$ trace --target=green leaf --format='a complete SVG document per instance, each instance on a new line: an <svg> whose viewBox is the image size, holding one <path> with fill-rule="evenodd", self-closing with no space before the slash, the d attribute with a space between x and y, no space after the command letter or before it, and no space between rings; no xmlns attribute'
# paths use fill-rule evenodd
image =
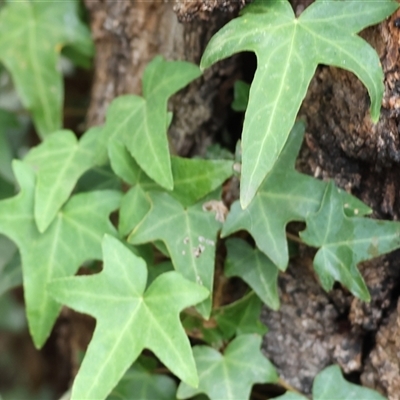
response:
<svg viewBox="0 0 400 400"><path fill-rule="evenodd" d="M36 172L35 205L35 219L40 232L44 232L54 219L59 209L69 197L74 187L80 176L92 167L107 160L101 153L102 149L105 155L106 149L102 132L99 128L92 128L78 141L73 132L66 130L56 132L46 138L44 142L30 151L24 161L30 165Z"/></svg>
<svg viewBox="0 0 400 400"><path fill-rule="evenodd" d="M174 156L170 158L174 183L174 190L168 193L177 200L184 206L190 206L222 185L224 181L232 175L233 171L233 162L222 160L189 159ZM121 216L119 228L120 232L124 235L131 231L143 218L146 214L149 208L148 201L146 197L145 192L152 190L164 190L150 178L146 174L139 166L121 142L115 142L111 141L109 145L109 152L112 167L116 174L128 183L134 186L126 195L121 206Z"/></svg>
<svg viewBox="0 0 400 400"><path fill-rule="evenodd" d="M150 286L153 281L159 276L164 273L169 272L174 270L173 264L169 260L163 262L156 265L148 263L147 262L148 270L148 280L147 285Z"/></svg>
<svg viewBox="0 0 400 400"><path fill-rule="evenodd" d="M147 215L128 237L128 241L133 244L140 244L159 240L164 242L171 257L175 269L190 281L198 283L206 287L211 293L213 287L215 251L217 235L220 225L214 214L204 211L200 202L191 207L185 208L168 194L159 192L150 192L151 209ZM198 311L207 319L211 313L211 297L205 301L197 306Z"/></svg>
<svg viewBox="0 0 400 400"><path fill-rule="evenodd" d="M175 400L176 388L177 390L176 384L173 379L167 376L154 373L152 370L149 370L138 363L135 363L123 377L107 399L108 400L131 400L135 399L146 400Z"/></svg>
<svg viewBox="0 0 400 400"><path fill-rule="evenodd" d="M190 337L195 337L199 339L213 347L218 349L224 346L224 342L226 339L224 334L218 327L214 320L208 321L204 320L201 316L195 314L191 314L187 314L182 316L182 324Z"/></svg>
<svg viewBox="0 0 400 400"><path fill-rule="evenodd" d="M327 183L295 171L295 160L301 145L304 134L304 127L303 123L297 123L292 130L290 137L273 169L264 181L252 202L247 209L242 210L238 201L233 204L223 227L221 236L225 237L232 233L243 229L251 233L259 249L266 254L279 269L285 270L288 264L288 250L285 229L289 221L304 221L307 215L319 209ZM369 208L360 201L344 192L342 193L347 212L351 215L355 213L362 215L371 212Z"/></svg>
<svg viewBox="0 0 400 400"><path fill-rule="evenodd" d="M106 124L105 129L113 140L118 140L123 142L142 169L156 182L165 189L172 190L173 183L167 134L168 121L167 108L167 101L170 96L185 86L194 79L198 77L201 73L198 67L187 62L178 61L168 62L159 56L147 65L143 78L143 97L131 95L121 96L115 99L111 104L107 112Z"/></svg>
<svg viewBox="0 0 400 400"><path fill-rule="evenodd" d="M234 335L238 336L244 334L256 333L263 336L267 331L267 327L260 321L260 317L262 305L261 302L254 292L251 292L239 300L233 303L218 309L213 312L213 316L217 322L219 328L224 334L225 339L231 339Z"/></svg>
<svg viewBox="0 0 400 400"><path fill-rule="evenodd" d="M207 160L195 158L192 159L176 157L171 158L174 183L174 189L170 194L184 206L189 206L220 187L224 181L231 177L233 173L233 162L226 160Z"/></svg>
<svg viewBox="0 0 400 400"><path fill-rule="evenodd" d="M110 159L111 166L116 175L132 186L140 185L145 191L154 190L159 190L160 186L158 185L143 171L122 142L115 140L110 140L108 147L108 152Z"/></svg>
<svg viewBox="0 0 400 400"><path fill-rule="evenodd" d="M126 192L122 199L121 204L119 215L120 216L118 226L118 230L122 236L128 235L143 219L150 210L151 208L151 202L149 197L144 191L141 186L137 185Z"/></svg>
<svg viewBox="0 0 400 400"><path fill-rule="evenodd" d="M16 247L13 242L8 239L7 237L0 235L0 296L2 295L10 289L22 284L22 271L21 267L20 258Z"/></svg>
<svg viewBox="0 0 400 400"><path fill-rule="evenodd" d="M343 377L339 366L334 365L324 369L323 371L316 376L313 386L313 400L330 400L334 399L347 400L357 399L368 400L386 400L383 396L372 390L347 382Z"/></svg>
<svg viewBox="0 0 400 400"><path fill-rule="evenodd" d="M19 0L9 1L0 11L0 61L4 64L11 74L24 106L31 111L38 132L41 137L60 129L62 120L63 89L62 78L57 66L60 50L66 44L91 52L92 46L89 29L79 21L77 9L79 3L75 0L65 0L61 2L45 2L38 0L29 1Z"/></svg>
<svg viewBox="0 0 400 400"><path fill-rule="evenodd" d="M0 201L0 233L7 236L17 244L21 254L23 273L24 292L28 321L31 334L36 347L42 346L48 336L60 310L59 304L49 297L45 289L47 283L52 279L73 275L84 261L101 258L101 240L104 233L115 234L115 230L108 218L109 214L118 207L120 199L120 192L104 191L79 194L72 197L59 212L54 220L45 233L41 234L37 229L33 214L34 204L35 175L29 166L19 161L14 161L14 172L21 189L20 193L12 198Z"/></svg>
<svg viewBox="0 0 400 400"><path fill-rule="evenodd" d="M366 86L371 98L371 116L374 123L378 120L384 87L383 82L383 74L378 56L373 48L356 34L366 27L380 22L398 8L397 1L361 2L357 0L349 0L345 2L325 1L317 1L307 8L297 19L289 2L280 0L257 0L242 10L241 15L227 24L212 38L205 51L201 63L202 69L237 52L252 51L256 53L258 66L251 86L249 102L245 116L242 139L243 147L243 161L240 199L243 209L249 205L265 177L273 167L281 152L293 125L302 101L318 64L332 65L346 69L354 73Z"/></svg>
<svg viewBox="0 0 400 400"><path fill-rule="evenodd" d="M101 273L94 275L60 279L49 284L49 291L54 298L79 312L92 315L97 321L94 334L73 386L72 399L104 399L118 382L134 360L138 357L144 348L152 350L167 367L182 380L193 385L198 385L198 379L189 341L179 321L179 313L185 308L205 299L209 294L205 288L190 282L174 271L163 274L156 279L145 292L147 273L145 261L136 256L120 242L116 239L106 235L103 241L103 251L104 267Z"/></svg>
<svg viewBox="0 0 400 400"><path fill-rule="evenodd" d="M313 400L382 400L387 400L381 395L373 390L350 383L343 378L340 368L334 365L326 368L316 376L314 381L312 393L313 393ZM282 396L277 397L276 400L308 400L305 396L291 392L287 392Z"/></svg>
<svg viewBox="0 0 400 400"><path fill-rule="evenodd" d="M334 185L331 181L326 190L321 207L318 212L309 215L306 220L307 229L299 234L302 240L310 246L320 247L314 259L314 267L325 290L331 290L335 280L339 281L345 286L356 296L366 301L370 300L368 290L360 273L357 268L357 264L361 262L389 252L400 247L400 223L389 221L380 221L357 217L349 218L344 215L342 199Z"/></svg>
<svg viewBox="0 0 400 400"><path fill-rule="evenodd" d="M182 382L178 388L177 398L181 399L185 399L193 396L199 393L206 393L211 400L244 400L249 398L252 385L256 383L274 383L278 381L278 376L272 364L262 354L260 350L261 341L261 337L257 335L241 335L236 338L228 345L223 354L207 346L194 346L193 352L199 374L199 386L197 389L189 386Z"/></svg>
<svg viewBox="0 0 400 400"><path fill-rule="evenodd" d="M94 167L85 172L79 179L75 186L74 191L76 193L92 191L101 190L122 190L122 183L118 176L116 176L109 165L106 165L101 167Z"/></svg>
<svg viewBox="0 0 400 400"><path fill-rule="evenodd" d="M174 183L174 189L168 192L185 206L191 205L219 187L233 174L233 162L226 160L208 160L193 158L192 159L173 156L171 158L171 165ZM139 166L121 142L115 142L111 141L109 145L109 152L112 167L116 174L128 183L134 186L140 185L144 191L157 190L163 190L160 186L155 183Z"/></svg>
<svg viewBox="0 0 400 400"><path fill-rule="evenodd" d="M228 277L237 276L242 278L255 292L264 303L274 310L278 310L280 305L277 282L278 278L278 268L273 264L269 258L256 248L254 249L247 243L243 240L236 238L231 238L226 241L227 255L225 266L225 275Z"/></svg>
<svg viewBox="0 0 400 400"><path fill-rule="evenodd" d="M242 111L246 111L247 105L248 105L250 89L250 84L240 80L239 80L235 82L234 87L234 100L232 103L232 109L239 112Z"/></svg>
<svg viewBox="0 0 400 400"><path fill-rule="evenodd" d="M4 110L0 109L0 175L6 180L10 182L14 182L11 164L13 157L13 152L9 141L7 135L7 130L10 128L14 128L18 126L18 122L14 115Z"/></svg>

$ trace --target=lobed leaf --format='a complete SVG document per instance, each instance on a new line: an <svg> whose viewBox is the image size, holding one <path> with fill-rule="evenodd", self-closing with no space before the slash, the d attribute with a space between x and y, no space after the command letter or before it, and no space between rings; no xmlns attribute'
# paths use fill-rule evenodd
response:
<svg viewBox="0 0 400 400"><path fill-rule="evenodd" d="M165 244L170 255L175 269L190 281L203 285L211 292L213 287L215 250L217 237L217 232L220 228L220 224L212 213L204 211L202 207L202 201L192 206L185 208L168 194L159 192L150 192L151 209L142 221L132 232L128 238L128 243L139 244L160 240ZM208 299L196 307L205 318L209 317L211 310L211 298Z"/></svg>
<svg viewBox="0 0 400 400"><path fill-rule="evenodd" d="M199 375L199 384L198 388L194 388L184 383L179 384L177 395L177 399L185 399L193 396L199 393L205 393L212 400L226 400L249 399L251 388L255 383L273 383L277 382L278 378L277 372L271 363L262 354L260 350L261 340L260 336L252 334L239 336L230 343L222 354L212 348L205 346L193 346L193 352Z"/></svg>
<svg viewBox="0 0 400 400"><path fill-rule="evenodd" d="M190 82L201 75L198 67L187 62L176 61L172 62L166 61L159 55L149 63L144 73L143 80L143 97L131 95L121 96L112 102L107 112L105 129L113 139L123 142L136 161L149 177L165 189L173 190L173 179L172 175L168 142L166 134L170 118L167 113L167 101L170 96L184 87Z"/></svg>
<svg viewBox="0 0 400 400"><path fill-rule="evenodd" d="M126 194L123 199L121 204L119 226L119 230L122 235L126 235L138 225L150 209L150 202L145 192L153 190L164 190L151 179L146 174L139 166L121 142L116 141L109 144L109 152L112 167L116 174L133 186ZM173 156L171 160L172 171L174 182L174 190L168 193L180 202L183 206L190 206L222 185L224 181L232 175L232 161L215 160L189 159Z"/></svg>
<svg viewBox="0 0 400 400"><path fill-rule="evenodd" d="M14 161L14 172L21 189L20 193L12 198L0 201L0 232L15 242L19 248L22 261L24 292L29 329L36 347L41 347L48 336L61 308L59 304L49 297L45 289L48 282L53 279L73 275L84 261L101 258L101 240L104 233L116 234L115 230L108 218L109 214L118 207L120 199L120 193L112 191L93 192L80 194L73 196L60 211L45 233L40 233L37 229L33 214L34 206L35 175L29 166L19 161Z"/></svg>
<svg viewBox="0 0 400 400"><path fill-rule="evenodd" d="M345 216L341 197L337 189L331 181L327 188L319 211L308 216L306 220L307 228L299 234L303 241L311 246L320 247L314 259L314 267L320 279L322 287L328 291L332 289L335 279L345 286L356 296L366 301L370 300L368 290L362 277L357 268L357 264L394 250L400 247L400 223L389 221L378 221L366 218L353 217L349 218Z"/></svg>
<svg viewBox="0 0 400 400"><path fill-rule="evenodd" d="M289 2L280 0L257 0L242 10L241 15L227 24L212 38L203 55L201 62L201 69L209 67L214 63L235 53L243 51L254 51L257 57L257 69L251 86L248 106L246 111L242 137L243 149L243 160L240 199L242 208L248 207L267 174L271 171L279 156L287 139L316 68L320 64L334 65L351 71L360 79L367 88L371 99L371 115L373 122L377 122L384 88L383 83L383 74L378 56L372 47L362 39L356 36L357 32L384 19L398 8L397 2L390 0L361 3L357 0L349 0L345 2L321 1L312 4L296 19Z"/></svg>
<svg viewBox="0 0 400 400"><path fill-rule="evenodd" d="M312 393L313 395L313 400L335 400L333 399L348 400L358 399L367 400L385 400L385 398L377 392L370 389L353 384L345 380L342 375L340 368L334 365L326 368L315 377ZM307 397L291 392L287 392L282 396L277 397L276 400L307 400Z"/></svg>
<svg viewBox="0 0 400 400"><path fill-rule="evenodd" d="M252 202L247 209L243 210L238 202L233 203L221 233L222 238L243 229L248 231L253 237L258 248L281 270L285 270L288 264L288 250L286 236L286 225L291 221L305 221L308 214L317 211L321 203L327 183L316 179L310 176L295 171L295 160L301 145L304 134L304 127L303 123L298 123L293 127L290 137L273 169L264 181ZM369 208L360 201L345 192L340 192L345 202L346 213L350 215L364 215L370 212Z"/></svg>
<svg viewBox="0 0 400 400"><path fill-rule="evenodd" d="M104 399L118 382L129 367L145 347L152 350L167 367L182 380L192 385L198 385L198 379L189 341L180 323L179 314L183 309L203 300L210 294L205 288L190 282L174 271L161 274L146 291L147 271L144 260L136 256L118 240L106 235L102 243L104 264L103 272L95 275L58 279L48 285L49 293L60 302L82 313L86 313L95 317L97 321L93 337L74 383L72 391L72 400L97 399Z"/></svg>
<svg viewBox="0 0 400 400"><path fill-rule="evenodd" d="M58 131L47 137L45 141L38 146L30 150L24 161L30 165L36 172L35 205L35 219L39 230L42 234L54 219L61 206L66 202L79 178L88 170L92 167L106 162L106 148L105 139L100 128L93 128L82 136L78 143L78 141L74 133L68 130Z"/></svg>
<svg viewBox="0 0 400 400"><path fill-rule="evenodd" d="M23 104L31 112L38 133L42 138L61 128L62 116L63 92L62 76L57 66L60 51L63 46L68 44L87 54L92 54L93 50L89 29L78 19L78 0L65 0L61 2L45 2L38 0L11 0L0 11L0 60L12 75L14 82Z"/></svg>

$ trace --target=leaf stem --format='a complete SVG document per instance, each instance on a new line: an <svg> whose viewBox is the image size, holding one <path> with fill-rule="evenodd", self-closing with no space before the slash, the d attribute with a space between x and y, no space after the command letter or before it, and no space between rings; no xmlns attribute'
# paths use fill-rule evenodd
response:
<svg viewBox="0 0 400 400"><path fill-rule="evenodd" d="M286 233L286 237L290 240L297 243L301 244L305 244L299 237L291 233L287 232Z"/></svg>
<svg viewBox="0 0 400 400"><path fill-rule="evenodd" d="M293 392L297 394L299 394L305 397L308 397L306 396L298 390L289 384L288 382L281 378L278 379L278 384L284 388L285 389L289 391Z"/></svg>

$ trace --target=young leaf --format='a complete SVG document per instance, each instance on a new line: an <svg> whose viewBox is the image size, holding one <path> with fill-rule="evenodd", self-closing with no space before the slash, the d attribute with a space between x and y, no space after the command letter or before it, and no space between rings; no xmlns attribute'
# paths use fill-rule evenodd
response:
<svg viewBox="0 0 400 400"><path fill-rule="evenodd" d="M60 310L59 304L49 297L45 289L47 284L51 279L73 275L84 261L101 258L101 240L104 233L115 234L115 230L108 219L109 214L119 206L120 196L119 192L105 191L74 195L61 210L45 233L41 234L37 229L33 216L35 175L29 166L19 161L14 161L14 172L21 189L20 193L12 198L0 201L0 232L15 242L19 248L22 260L24 291L29 327L36 347L41 347L47 338Z"/></svg>
<svg viewBox="0 0 400 400"><path fill-rule="evenodd" d="M279 269L284 270L288 263L288 251L285 230L287 223L291 221L304 221L308 213L317 211L321 203L325 189L327 184L310 176L295 171L295 160L304 136L304 127L303 123L298 123L293 127L290 137L273 169L264 181L252 202L247 209L242 210L238 201L233 204L223 227L221 236L225 237L234 232L244 229L251 233L259 249L265 253ZM369 208L360 201L344 192L342 193L346 206L346 212L350 214L364 215L370 212Z"/></svg>
<svg viewBox="0 0 400 400"><path fill-rule="evenodd" d="M167 367L182 380L192 385L198 385L198 379L189 341L179 321L180 311L205 299L210 293L199 285L191 283L174 271L163 274L156 279L145 292L147 273L145 261L136 256L120 242L116 239L106 235L103 241L104 270L96 275L59 279L49 284L48 290L55 299L82 313L86 313L95 317L97 321L93 337L74 383L72 393L72 400L95 399L104 399L118 382L134 360L138 357L144 348L152 350Z"/></svg>
<svg viewBox="0 0 400 400"><path fill-rule="evenodd" d="M177 395L178 399L185 399L193 396L199 393L205 393L212 400L235 400L239 399L244 400L249 398L252 386L256 383L275 383L278 379L277 373L270 361L263 356L260 350L261 340L260 336L252 334L239 336L230 343L222 354L212 348L205 346L194 346L193 352L199 374L199 387L195 388L191 387L184 383L179 384Z"/></svg>
<svg viewBox="0 0 400 400"><path fill-rule="evenodd" d="M385 397L373 390L350 383L343 378L340 368L337 366L331 366L326 368L316 376L314 381L312 393L313 393L313 400L331 400L335 399L346 400L353 400L357 399L368 400L385 400ZM276 400L308 400L305 396L291 392L287 392L282 396L277 397Z"/></svg>
<svg viewBox="0 0 400 400"><path fill-rule="evenodd" d="M102 131L98 128L92 128L78 141L74 133L68 130L58 131L47 137L45 141L30 151L24 161L30 165L36 172L35 205L35 219L40 232L44 232L53 220L61 206L63 205L70 195L79 177L93 166L106 161L106 158L101 156L101 152L105 153L106 145L102 139Z"/></svg>
<svg viewBox="0 0 400 400"><path fill-rule="evenodd" d="M243 240L236 238L231 238L226 241L227 255L225 266L225 274L227 277L238 276L242 278L255 292L264 303L274 310L278 310L280 304L279 300L277 280L278 280L278 268L273 264L269 258L256 248L254 249Z"/></svg>
<svg viewBox="0 0 400 400"><path fill-rule="evenodd" d="M297 19L289 2L280 0L257 0L242 10L240 17L232 20L213 37L205 50L200 64L203 69L224 58L241 51L252 51L256 53L258 65L250 91L250 96L245 118L242 137L243 147L243 160L240 198L242 207L246 208L252 200L265 177L274 165L286 141L315 70L318 64L332 65L346 69L356 74L368 89L371 99L371 117L374 122L378 121L383 91L383 74L378 56L373 48L356 34L364 28L379 22L399 8L397 2L391 0L371 2L361 2L357 0L349 0L345 2L331 1L317 1L307 8Z"/></svg>
<svg viewBox="0 0 400 400"><path fill-rule="evenodd" d="M107 399L108 400L132 400L136 398L143 400L176 400L176 384L172 378L165 375L157 374L138 363L135 363L123 377Z"/></svg>
<svg viewBox="0 0 400 400"><path fill-rule="evenodd" d="M149 212L128 238L128 242L135 244L140 244L158 240L164 242L171 257L175 269L188 279L204 286L211 292L213 287L214 267L215 249L218 229L220 228L220 223L216 221L214 214L202 210L202 202L186 208L166 193L150 192L151 208ZM211 310L211 297L204 302L198 305L197 309L205 318L209 317Z"/></svg>
<svg viewBox="0 0 400 400"><path fill-rule="evenodd" d="M366 218L349 218L344 215L342 200L335 185L331 181L327 188L319 211L308 216L306 220L307 229L299 234L303 241L311 246L320 247L314 259L314 267L325 290L331 290L335 280L339 281L345 286L356 296L366 301L370 300L368 290L360 273L357 268L357 264L361 262L389 252L400 247L400 223L389 221L378 221Z"/></svg>
<svg viewBox="0 0 400 400"><path fill-rule="evenodd" d="M24 0L20 1L14 0L9 2L0 10L0 61L4 64L11 74L18 92L25 107L31 111L38 133L43 138L61 127L61 115L63 99L63 92L62 77L57 67L58 57L61 48L68 43L90 54L92 50L92 44L89 29L78 19L78 0L65 0L61 2L45 2L38 0L30 1Z"/></svg>
<svg viewBox="0 0 400 400"><path fill-rule="evenodd" d="M167 104L168 98L201 74L198 67L187 62L176 61L172 62L166 61L159 55L146 68L143 78L143 97L131 95L121 96L114 100L108 109L107 114L105 130L110 133L114 140L119 140L123 142L142 169L156 182L165 189L172 190L173 183L168 142L166 134L168 125Z"/></svg>
<svg viewBox="0 0 400 400"><path fill-rule="evenodd" d="M233 303L218 309L213 312L213 316L224 335L225 339L231 339L234 335L238 336L244 334L249 334L256 333L263 336L267 331L267 327L260 321L260 317L262 304L259 298L255 295L254 291L250 293L239 300Z"/></svg>

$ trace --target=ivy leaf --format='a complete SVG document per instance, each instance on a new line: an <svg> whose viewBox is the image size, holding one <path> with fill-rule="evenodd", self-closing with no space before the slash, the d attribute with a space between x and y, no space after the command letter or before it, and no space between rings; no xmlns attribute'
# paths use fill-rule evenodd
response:
<svg viewBox="0 0 400 400"><path fill-rule="evenodd" d="M345 286L356 296L365 301L370 301L368 290L360 273L357 268L357 264L361 262L389 252L400 247L400 223L389 221L378 221L366 218L349 218L344 215L342 200L337 189L331 181L327 188L319 211L308 216L306 220L307 229L299 234L305 243L311 246L320 247L314 259L314 267L320 279L322 287L327 291L331 290L335 281L339 281Z"/></svg>
<svg viewBox="0 0 400 400"><path fill-rule="evenodd" d="M127 241L135 245L160 240L165 244L170 255L175 269L183 275L186 279L204 286L211 292L213 287L215 250L216 245L217 233L220 227L220 223L215 218L214 214L204 211L202 207L203 201L186 208L166 193L156 192L150 192L151 209L143 220L132 232ZM211 313L211 297L206 300L197 306L198 311L207 319Z"/></svg>
<svg viewBox="0 0 400 400"><path fill-rule="evenodd" d="M345 400L352 400L356 399L369 400L385 400L385 398L374 390L353 384L345 380L342 375L340 368L335 365L326 368L316 376L314 381L312 393L313 393L313 400L332 400L336 399ZM287 392L282 396L277 397L276 400L307 400L307 398L301 395L291 392Z"/></svg>
<svg viewBox="0 0 400 400"><path fill-rule="evenodd" d="M150 201L146 193L151 190L162 190L139 166L121 142L115 142L111 141L109 145L109 152L112 167L117 175L133 186L125 195L121 203L119 226L119 232L124 236L133 230L145 216L150 209ZM171 157L171 164L174 183L174 190L168 193L180 202L183 206L190 206L222 185L224 181L232 175L233 169L233 161L217 160L188 159L179 157Z"/></svg>
<svg viewBox="0 0 400 400"><path fill-rule="evenodd" d="M363 387L347 382L343 377L339 366L334 365L324 369L321 373L318 374L313 383L313 396L314 400L327 400L335 398L343 400L361 399L366 400L384 400L385 398L378 393L368 388Z"/></svg>
<svg viewBox="0 0 400 400"><path fill-rule="evenodd" d="M150 210L151 208L151 203L150 199L146 193L139 184L124 194L121 203L119 214L120 218L119 217L118 229L119 233L123 236L128 235L143 219Z"/></svg>
<svg viewBox="0 0 400 400"><path fill-rule="evenodd" d="M249 399L252 385L256 383L275 383L278 379L277 373L270 361L263 356L260 350L261 340L261 336L254 335L242 335L237 337L228 345L223 354L207 346L193 346L193 352L199 374L199 386L197 389L189 386L182 382L178 388L177 397L180 399L185 399L193 396L199 393L205 393L212 400L226 400Z"/></svg>
<svg viewBox="0 0 400 400"><path fill-rule="evenodd" d="M36 347L41 347L47 338L60 310L59 304L49 297L45 289L47 284L51 279L73 275L84 261L101 258L101 240L104 233L115 234L115 230L108 218L109 214L118 207L120 199L120 193L109 191L93 192L74 195L60 211L46 232L42 234L37 230L33 215L34 199L35 177L34 173L29 166L19 161L14 161L14 172L21 189L20 193L12 198L0 201L0 232L15 242L19 248L22 260L24 291L29 327Z"/></svg>
<svg viewBox="0 0 400 400"><path fill-rule="evenodd" d="M277 282L278 278L278 269L265 254L260 251L256 248L254 249L247 243L243 240L236 238L231 238L226 241L227 255L225 266L225 274L227 277L238 276L242 278L255 292L264 303L274 310L278 310L280 305Z"/></svg>
<svg viewBox="0 0 400 400"><path fill-rule="evenodd" d="M179 321L179 313L185 308L205 299L209 294L205 288L190 282L174 271L162 274L150 286L146 291L147 271L144 260L136 256L120 242L116 239L106 235L103 240L103 250L104 268L100 274L60 279L48 284L49 291L54 298L79 312L89 314L95 317L97 321L93 337L74 383L72 391L72 399L104 399L118 382L134 360L138 357L144 348L152 350L167 367L182 380L192 385L198 385L198 379L189 341Z"/></svg>
<svg viewBox="0 0 400 400"><path fill-rule="evenodd" d="M0 235L0 297L6 292L11 289L22 284L22 270L21 266L20 259L17 249L12 241L10 241L7 237Z"/></svg>
<svg viewBox="0 0 400 400"><path fill-rule="evenodd" d="M148 369L136 362L123 377L107 399L108 400L131 400L140 396L140 400L175 400L176 389L176 384L173 379L168 376L154 373L153 369Z"/></svg>
<svg viewBox="0 0 400 400"><path fill-rule="evenodd" d="M47 137L45 141L30 151L24 161L30 165L36 172L35 207L35 219L40 232L44 232L53 220L60 208L69 197L79 177L93 166L106 162L105 141L102 137L102 132L100 128L92 128L78 141L74 133L68 130L58 131Z"/></svg>
<svg viewBox="0 0 400 400"><path fill-rule="evenodd" d="M214 63L235 53L245 51L254 51L257 57L258 64L250 91L250 96L245 118L242 137L243 149L243 160L240 199L243 209L249 205L265 177L273 167L281 152L293 125L302 101L318 64L332 65L346 69L354 73L367 88L371 98L371 117L374 122L378 121L383 91L383 74L378 56L373 48L356 34L366 27L378 23L396 10L399 6L395 1L363 2L356 0L343 2L327 1L318 1L309 6L297 19L289 2L280 0L257 0L242 10L240 17L232 20L213 36L204 53L201 62L202 69L210 66Z"/></svg>
<svg viewBox="0 0 400 400"><path fill-rule="evenodd" d="M7 137L7 130L10 128L15 128L18 126L18 122L15 116L11 113L5 110L0 109L0 176L6 180L10 182L14 181L11 164L13 157L13 152L11 146Z"/></svg>
<svg viewBox="0 0 400 400"><path fill-rule="evenodd" d="M243 210L238 201L233 204L223 227L221 236L225 237L232 233L243 229L248 231L253 237L258 248L267 255L280 270L285 270L288 263L288 250L285 230L288 222L293 221L304 221L307 215L318 210L327 184L307 175L295 171L295 161L304 136L304 127L303 123L297 123L293 128L290 136L280 156L271 173L267 176L252 202L247 209ZM341 193L345 202L346 212L350 215L364 215L370 212L369 208L360 201L344 192Z"/></svg>
<svg viewBox="0 0 400 400"><path fill-rule="evenodd" d="M24 106L31 111L39 135L43 138L61 127L63 92L62 76L57 67L60 50L66 43L90 54L92 50L92 44L89 29L78 19L78 0L65 0L61 2L25 1L14 0L8 2L0 11L0 60L11 73L13 80Z"/></svg>
<svg viewBox="0 0 400 400"><path fill-rule="evenodd" d="M220 187L226 180L232 176L233 172L233 162L226 160L208 160L196 158L183 158L175 156L171 158L174 183L174 189L170 194L184 206L190 206L202 198Z"/></svg>
<svg viewBox="0 0 400 400"><path fill-rule="evenodd" d="M243 81L239 80L237 80L234 85L234 99L231 106L233 110L239 112L246 111L247 105L248 105L250 89L250 85L247 83Z"/></svg>
<svg viewBox="0 0 400 400"><path fill-rule="evenodd" d="M181 61L167 62L159 55L149 63L144 73L143 80L143 97L131 95L121 96L115 99L111 104L107 112L105 129L113 139L122 141L140 166L152 179L165 189L172 190L173 182L168 141L166 134L168 125L167 101L170 96L201 75L199 68L193 64Z"/></svg>
<svg viewBox="0 0 400 400"><path fill-rule="evenodd" d="M120 191L122 188L122 181L114 173L109 165L104 165L102 166L94 167L85 172L79 179L76 184L74 190L75 193L87 192L91 191L104 190L116 190Z"/></svg>
<svg viewBox="0 0 400 400"><path fill-rule="evenodd" d="M218 326L223 333L226 339L231 339L234 335L238 336L244 334L256 333L263 336L267 331L267 327L260 321L260 317L262 305L261 302L254 292L251 292L239 300L233 303L218 309L213 312L213 316L217 322Z"/></svg>

